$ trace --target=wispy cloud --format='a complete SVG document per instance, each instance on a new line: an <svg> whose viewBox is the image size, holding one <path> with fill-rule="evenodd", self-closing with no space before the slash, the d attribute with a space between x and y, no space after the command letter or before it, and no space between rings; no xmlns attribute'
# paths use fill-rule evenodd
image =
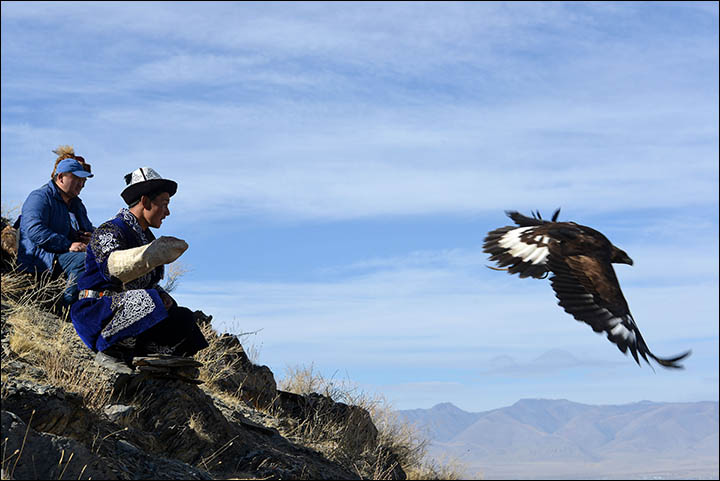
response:
<svg viewBox="0 0 720 481"><path fill-rule="evenodd" d="M117 189L118 178L136 165L153 165L165 172L189 170L203 158L212 168L193 173L194 183L182 183L185 196L175 199L181 209L200 202L220 217L229 209L283 218L340 219L395 215L466 213L537 203L538 198L587 209L706 204L717 197L717 59L717 43L691 30L682 36L666 34L659 25L671 19L662 15L645 36L622 41L597 20L599 13L635 26L643 8L616 9L598 5L526 4L522 15L503 4L391 4L293 5L183 4L148 3L130 10L119 4L49 4L3 4L3 111L14 108L17 99L45 99L38 112L60 120L51 130L26 121L27 115L3 116L3 160L35 169L45 161L38 151L42 142L50 147L71 139L108 168L90 184L85 195L95 206L102 202L100 192ZM22 198L28 186L18 179L23 170L3 169L3 196ZM86 45L91 54L80 53L60 33L66 30L104 40ZM51 45L31 41L52 29L61 40ZM677 12L700 18L708 13L685 8ZM689 77L688 68L705 70ZM26 21L34 28L18 29Z"/></svg>
<svg viewBox="0 0 720 481"><path fill-rule="evenodd" d="M539 199L586 210L616 210L630 204L636 208L708 205L717 195L717 147L709 142L713 136L704 123L692 135L693 139L705 129L707 142L688 147L683 137L665 146L662 155L647 146L642 129L635 129L635 140L620 134L612 147L598 144L596 148L564 139L561 145L542 148L538 126L560 132L590 123L586 129L603 130L599 118L611 112L599 105L592 113L566 112L561 123L551 115L553 105L545 104L487 110L480 113L465 109L397 110L365 110L362 119L342 109L304 111L291 104L258 107L211 106L195 103L156 104L152 109L116 109L79 123L87 125L89 139L101 124L109 132L121 130L129 135L128 142L104 148L107 167L88 187L85 196L113 189L129 167L112 159L132 159L133 165L153 165L161 172L191 170L201 162L211 168L195 169L175 200L183 209L193 203L208 205L205 215L224 216L228 208L254 211L278 217L331 219L358 218L380 215L467 213L536 204ZM5 123L2 136L9 139L9 156L49 140L73 137L59 128L53 132ZM26 186L14 187L18 169L12 169L3 176L3 191L19 197ZM616 110L608 120L617 130L630 129L633 122ZM32 160L32 164L46 163L44 155ZM693 161L683 158L694 152ZM172 132L162 127L172 124Z"/></svg>

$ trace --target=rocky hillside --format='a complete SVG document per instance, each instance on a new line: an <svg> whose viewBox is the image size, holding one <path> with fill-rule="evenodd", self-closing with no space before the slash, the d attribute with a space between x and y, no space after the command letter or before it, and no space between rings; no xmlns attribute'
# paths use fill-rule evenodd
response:
<svg viewBox="0 0 720 481"><path fill-rule="evenodd" d="M315 393L294 393L278 389L273 373L265 366L253 365L236 336L214 332L210 317L197 310L196 317L211 345L195 357L203 366L180 369L139 368L132 374L119 374L94 365L94 354L79 340L65 312L49 308L63 285L43 279L39 282L9 269L5 265L2 280L2 479L406 479L406 470L417 469L418 447L400 442L382 426L379 432L368 410ZM429 479L428 472L414 476Z"/></svg>

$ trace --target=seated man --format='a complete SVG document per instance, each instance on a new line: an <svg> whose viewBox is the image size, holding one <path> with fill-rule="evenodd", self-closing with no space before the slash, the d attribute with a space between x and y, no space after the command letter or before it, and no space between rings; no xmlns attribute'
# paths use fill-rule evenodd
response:
<svg viewBox="0 0 720 481"><path fill-rule="evenodd" d="M23 205L19 223L19 233L17 261L21 270L38 273L59 268L68 275L67 287L63 295L63 304L68 305L76 300L78 291L76 279L84 268L86 245L94 228L88 217L86 209L78 196L85 184L87 178L94 177L76 158L66 158L57 164L51 180L44 186L31 192Z"/></svg>
<svg viewBox="0 0 720 481"><path fill-rule="evenodd" d="M87 346L97 353L95 359L97 363L123 373L130 373L132 357L157 353L190 356L209 345L196 324L192 311L178 305L158 284L164 274L164 265L174 261L188 248L184 240L164 236L156 239L149 227L158 228L170 213L168 205L177 188L177 182L162 178L153 168L143 167L125 176L127 186L120 195L129 206L120 210L116 217L104 223L94 231L87 249L85 272L78 280L80 290L79 299L71 308L71 318L76 331Z"/></svg>

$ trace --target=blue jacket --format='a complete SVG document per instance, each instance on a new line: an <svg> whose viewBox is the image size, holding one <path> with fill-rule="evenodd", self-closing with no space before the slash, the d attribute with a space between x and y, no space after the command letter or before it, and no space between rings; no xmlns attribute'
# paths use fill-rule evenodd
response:
<svg viewBox="0 0 720 481"><path fill-rule="evenodd" d="M54 260L57 255L69 251L70 245L78 239L77 232L71 226L69 212L75 213L81 231L93 232L94 228L88 217L86 209L79 197L72 199L69 206L63 201L59 189L51 179L47 184L31 192L23 205L20 220L19 239L17 259L20 268L26 271L32 271L36 269L40 272L52 269Z"/></svg>

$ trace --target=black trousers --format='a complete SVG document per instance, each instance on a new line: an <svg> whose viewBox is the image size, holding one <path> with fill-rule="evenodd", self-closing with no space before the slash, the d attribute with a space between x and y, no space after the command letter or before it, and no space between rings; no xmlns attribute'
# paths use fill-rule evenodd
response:
<svg viewBox="0 0 720 481"><path fill-rule="evenodd" d="M168 317L151 328L136 336L135 356L144 356L149 354L160 353L182 356L190 356L207 347L208 343L197 325L193 313L190 309L174 305L168 312Z"/></svg>

